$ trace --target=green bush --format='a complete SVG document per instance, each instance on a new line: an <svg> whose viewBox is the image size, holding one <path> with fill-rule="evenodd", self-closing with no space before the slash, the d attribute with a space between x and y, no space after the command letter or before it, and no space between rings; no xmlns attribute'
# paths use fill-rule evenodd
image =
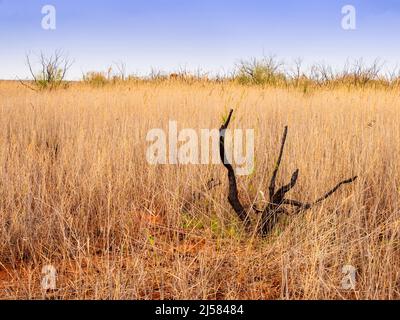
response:
<svg viewBox="0 0 400 320"><path fill-rule="evenodd" d="M83 77L83 81L86 83L95 87L102 87L108 83L109 81L106 75L102 72L87 72Z"/></svg>
<svg viewBox="0 0 400 320"><path fill-rule="evenodd" d="M43 52L39 56L38 62L38 67L40 67L40 71L35 73L33 64L28 54L26 57L27 64L31 75L33 79L33 83L36 88L31 88L35 90L54 89L61 87L65 87L68 83L65 81L66 75L72 64L68 57L62 51L58 50L53 54L47 57Z"/></svg>

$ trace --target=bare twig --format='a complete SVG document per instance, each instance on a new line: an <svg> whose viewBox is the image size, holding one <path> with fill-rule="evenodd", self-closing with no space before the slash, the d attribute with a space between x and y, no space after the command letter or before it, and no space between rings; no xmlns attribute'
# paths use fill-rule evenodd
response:
<svg viewBox="0 0 400 320"><path fill-rule="evenodd" d="M18 78L16 79L18 80L20 84L33 91L37 92L38 90L24 82L24 81Z"/></svg>
<svg viewBox="0 0 400 320"><path fill-rule="evenodd" d="M277 162L276 162L273 173L271 179L269 189L269 193L270 199L272 199L274 195L275 189L276 179L277 175L281 162L285 145L287 137L288 129L288 128L286 125L284 132L281 144L281 146Z"/></svg>

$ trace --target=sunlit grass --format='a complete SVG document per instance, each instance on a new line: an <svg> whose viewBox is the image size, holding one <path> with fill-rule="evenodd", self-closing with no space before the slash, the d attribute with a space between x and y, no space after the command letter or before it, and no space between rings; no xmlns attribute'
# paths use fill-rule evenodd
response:
<svg viewBox="0 0 400 320"><path fill-rule="evenodd" d="M400 170L400 102L397 90L335 88L312 90L246 87L225 83L165 81L161 82L130 82L95 88L81 84L73 84L66 90L35 92L11 82L0 82L0 298L44 298L40 285L42 265L53 264L58 270L58 291L46 293L49 297L71 299L339 299L346 298L379 299L400 297L400 237L399 202ZM289 125L288 143L277 182L286 182L293 170L300 168L300 178L290 197L306 201L314 200L337 182L352 175L359 175L359 181L337 193L322 205L303 215L284 218L267 239L260 239L244 233L228 203L226 174L222 165L153 166L146 163L147 131L154 128L167 128L169 120L177 120L179 128L219 128L222 117L230 107L236 110L232 127L256 129L256 170L251 176L238 178L242 201L250 204L261 191L267 192L268 179L272 173L284 126ZM358 268L356 292L341 290L342 267L349 264ZM207 182L213 178L223 183L208 191Z"/></svg>

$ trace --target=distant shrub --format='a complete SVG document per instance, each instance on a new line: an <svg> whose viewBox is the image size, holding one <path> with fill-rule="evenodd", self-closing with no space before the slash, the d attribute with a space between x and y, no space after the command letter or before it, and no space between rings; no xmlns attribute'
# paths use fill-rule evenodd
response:
<svg viewBox="0 0 400 320"><path fill-rule="evenodd" d="M338 75L337 80L346 83L359 87L363 87L369 84L381 82L380 74L382 67L382 65L378 59L377 59L369 65L365 63L362 59L360 59L355 61L349 66L346 65L341 75Z"/></svg>
<svg viewBox="0 0 400 320"><path fill-rule="evenodd" d="M86 83L95 87L102 87L108 83L109 81L106 75L102 72L87 72L83 77L83 81Z"/></svg>
<svg viewBox="0 0 400 320"><path fill-rule="evenodd" d="M82 80L85 83L94 87L102 87L106 85L112 85L122 83L129 83L141 81L141 80L138 76L134 74L128 75L126 71L126 67L125 63L121 62L116 62L105 70L107 71L90 71L83 75Z"/></svg>
<svg viewBox="0 0 400 320"><path fill-rule="evenodd" d="M241 85L249 85L279 87L293 87L305 93L312 93L314 89L325 88L345 87L349 88L378 87L400 87L400 72L396 69L389 73L383 74L382 65L378 59L369 64L360 59L352 61L348 61L342 69L333 67L322 62L304 67L302 58L294 59L291 63L285 64L274 56L266 56L266 57L241 60L231 72L224 75L212 75L199 69L193 72L183 68L170 72L154 69L146 76L127 75L125 64L121 62L115 63L103 72L88 72L83 77L83 81L95 87L102 87L106 85L148 82L164 84L177 83L190 84L204 84L208 82L221 83L237 83ZM38 76L35 80L39 86L46 87L48 81L44 79L42 85L42 77ZM63 76L62 68L57 70L58 74L53 78L58 79Z"/></svg>
<svg viewBox="0 0 400 320"><path fill-rule="evenodd" d="M42 52L39 56L37 63L37 67L41 71L35 71L35 65L33 64L29 55L26 55L26 60L28 68L32 78L33 87L21 81L21 83L33 90L42 90L47 89L52 90L67 85L67 82L65 81L66 75L72 64L68 57L61 51L57 50L53 55L47 56Z"/></svg>
<svg viewBox="0 0 400 320"><path fill-rule="evenodd" d="M332 68L332 67L324 63L320 63L313 65L311 68L309 77L312 82L314 82L314 84L322 86L323 85L328 85L332 83L337 77L337 75Z"/></svg>
<svg viewBox="0 0 400 320"><path fill-rule="evenodd" d="M261 59L244 60L240 61L237 67L235 79L238 83L248 85L275 85L282 84L286 83L287 79L286 75L280 70L284 63L278 61L273 55L269 57L265 57Z"/></svg>

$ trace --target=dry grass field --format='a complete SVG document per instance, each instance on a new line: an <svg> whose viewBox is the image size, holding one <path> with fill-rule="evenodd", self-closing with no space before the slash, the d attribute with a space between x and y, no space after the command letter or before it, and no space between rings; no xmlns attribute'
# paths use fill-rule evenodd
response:
<svg viewBox="0 0 400 320"><path fill-rule="evenodd" d="M82 84L73 84L68 89L34 92L14 82L0 82L0 299L366 299L400 299L400 92L395 89L315 89L306 93L296 89L241 86L228 83L165 81L159 82L126 83L95 88ZM284 217L266 239L243 231L227 200L226 171L222 165L149 165L146 160L146 133L153 128L167 128L169 120L177 120L179 128L218 128L229 107L236 110L232 128L254 128L256 169L253 175L237 178L241 199L248 204L255 200L261 206L259 191L267 192L268 182L274 167L284 126L289 125L288 141L278 178L279 183L286 182L295 168L301 169L298 184L289 196L310 202L344 179L358 174L356 182L341 189L322 204L302 214ZM57 289L45 292L41 289L42 267L50 264L57 268ZM347 291L341 288L342 268L345 264L357 267L356 290ZM207 182L212 179L223 183L208 191Z"/></svg>

